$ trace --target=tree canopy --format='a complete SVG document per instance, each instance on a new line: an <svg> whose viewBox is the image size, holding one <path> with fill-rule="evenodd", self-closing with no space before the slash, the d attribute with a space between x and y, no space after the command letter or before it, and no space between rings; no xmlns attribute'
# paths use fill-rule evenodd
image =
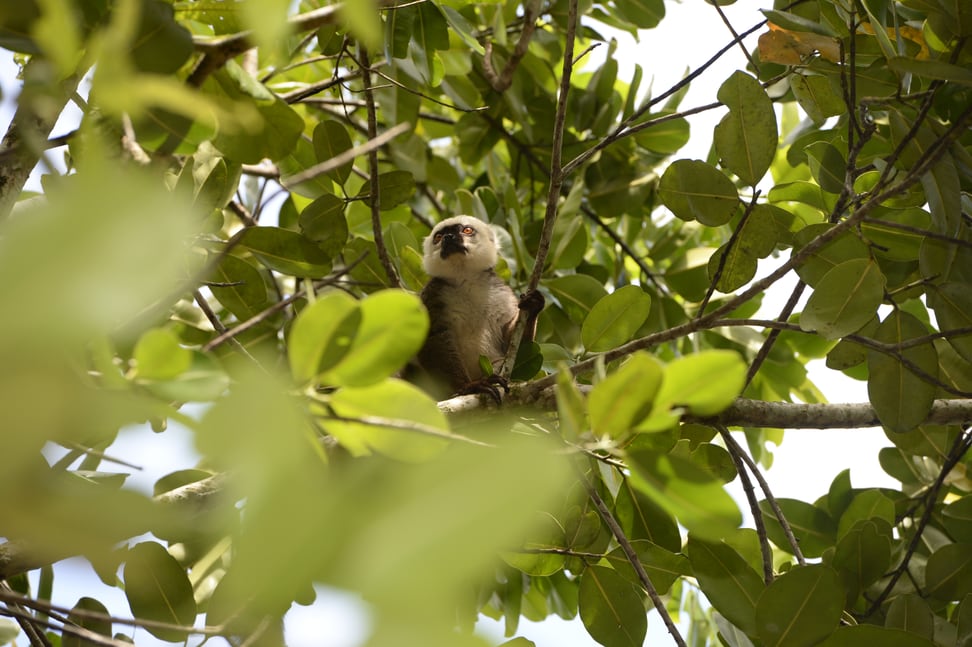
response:
<svg viewBox="0 0 972 647"><path fill-rule="evenodd" d="M728 25L725 48L713 44L711 62L740 47L748 63L721 79L699 66L670 88L653 88L649 60L622 77L609 29L643 35L666 29L664 0L344 0L24 0L0 6L0 46L17 54L22 86L0 153L0 403L4 465L0 477L0 641L25 633L31 645L120 645L137 625L162 641L282 645L284 613L323 584L360 594L372 612L368 645L484 645L471 630L480 614L502 619L511 638L521 618L579 617L591 637L607 647L642 645L652 608L678 644L972 646L972 161L972 4L954 0L796 0L765 8L759 25ZM539 288L547 300L534 342L514 343L502 371L514 384L500 406L478 395L437 402L397 376L426 338L421 241L435 222L462 212L496 225L503 256L497 271L520 293ZM878 457L899 488L854 488L845 470L816 501L774 498L762 474L783 429L883 427L891 444ZM150 496L124 485L131 458L111 454L119 429L143 423L164 435L170 421L188 427L203 461L160 478ZM129 600L123 614L86 595L72 608L51 608L57 560L80 555ZM867 384L868 402L828 405L806 372L811 359ZM719 87L713 104L682 105L693 82ZM774 313L765 314L764 293L780 284L795 285ZM712 136L705 160L680 156L689 138ZM722 119L711 133L692 130L689 117L706 111ZM78 127L52 138L56 119L76 107ZM738 479L746 495L745 512L724 487ZM24 190L36 168L41 191ZM723 14L722 1L697 8Z"/></svg>

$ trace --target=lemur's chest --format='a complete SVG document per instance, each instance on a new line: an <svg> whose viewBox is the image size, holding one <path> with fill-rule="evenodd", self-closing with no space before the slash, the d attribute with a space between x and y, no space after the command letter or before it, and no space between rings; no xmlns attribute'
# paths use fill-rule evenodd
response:
<svg viewBox="0 0 972 647"><path fill-rule="evenodd" d="M510 323L517 314L516 299L509 287L494 276L485 275L480 278L457 282L449 286L451 294L449 300L451 307L447 309L448 326L452 333L457 344L465 350L463 354L486 355L492 357L505 352L506 336Z"/></svg>

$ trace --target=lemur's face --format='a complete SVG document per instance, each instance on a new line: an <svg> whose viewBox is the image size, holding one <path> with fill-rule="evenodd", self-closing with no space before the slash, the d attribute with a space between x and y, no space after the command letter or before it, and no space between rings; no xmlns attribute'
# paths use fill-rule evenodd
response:
<svg viewBox="0 0 972 647"><path fill-rule="evenodd" d="M485 271L495 266L497 258L496 244L492 232L486 223L469 216L462 215L447 219L436 225L424 242L424 268L431 277L458 278L464 275Z"/></svg>

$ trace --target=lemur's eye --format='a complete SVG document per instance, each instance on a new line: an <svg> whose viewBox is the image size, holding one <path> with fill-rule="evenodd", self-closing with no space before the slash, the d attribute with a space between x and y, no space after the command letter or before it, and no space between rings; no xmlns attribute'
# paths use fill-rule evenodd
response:
<svg viewBox="0 0 972 647"><path fill-rule="evenodd" d="M462 233L465 235L471 235L475 233L475 229L471 226L467 226L462 229Z"/></svg>
<svg viewBox="0 0 972 647"><path fill-rule="evenodd" d="M441 240L443 238L443 234L441 233L436 233L433 237L433 242L434 244L438 244Z"/></svg>

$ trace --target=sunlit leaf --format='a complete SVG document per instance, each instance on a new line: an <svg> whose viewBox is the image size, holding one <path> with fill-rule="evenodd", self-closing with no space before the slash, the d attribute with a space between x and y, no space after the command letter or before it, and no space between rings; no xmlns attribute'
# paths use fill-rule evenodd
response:
<svg viewBox="0 0 972 647"><path fill-rule="evenodd" d="M658 188L659 196L664 204L680 219L688 221L697 220L706 226L717 226L727 223L739 205L738 194L731 180L713 166L697 160L678 160L670 165L663 175Z"/></svg>
<svg viewBox="0 0 972 647"><path fill-rule="evenodd" d="M651 298L641 287L631 285L620 288L597 302L585 319L581 330L582 338L587 349L593 352L599 352L612 349L630 340L634 334L642 325L648 316L651 305Z"/></svg>
<svg viewBox="0 0 972 647"><path fill-rule="evenodd" d="M742 72L735 72L719 89L717 96L729 109L729 114L724 117L716 127L714 133L714 143L724 166L734 173L745 183L754 186L766 172L776 152L778 132L772 102L757 80Z"/></svg>
<svg viewBox="0 0 972 647"><path fill-rule="evenodd" d="M801 329L816 332L827 339L836 339L857 331L873 318L884 297L885 278L877 264L865 259L856 259L841 263L826 273L817 284L800 318Z"/></svg>

